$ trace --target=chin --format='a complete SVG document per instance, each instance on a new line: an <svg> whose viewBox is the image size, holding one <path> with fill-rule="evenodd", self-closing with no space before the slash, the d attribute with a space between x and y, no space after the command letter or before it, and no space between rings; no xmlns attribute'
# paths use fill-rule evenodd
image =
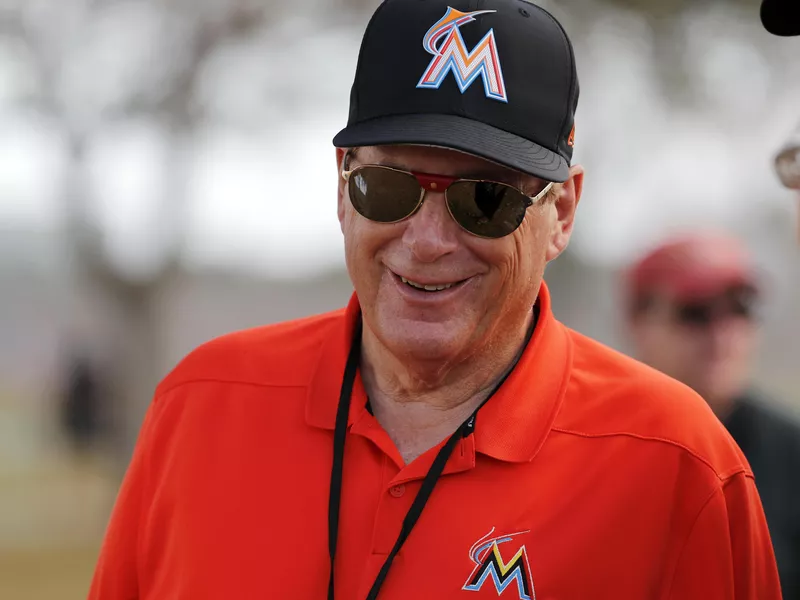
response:
<svg viewBox="0 0 800 600"><path fill-rule="evenodd" d="M459 354L467 344L463 336L457 334L453 324L440 322L436 323L393 319L391 323L382 324L378 333L381 341L395 356L405 356L419 360L446 360Z"/></svg>

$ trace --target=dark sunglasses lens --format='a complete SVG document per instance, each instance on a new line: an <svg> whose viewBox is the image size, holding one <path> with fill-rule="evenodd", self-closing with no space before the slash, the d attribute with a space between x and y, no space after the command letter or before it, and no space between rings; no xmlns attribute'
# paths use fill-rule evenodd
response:
<svg viewBox="0 0 800 600"><path fill-rule="evenodd" d="M357 212L369 220L385 223L390 223L399 221L411 215L416 209L419 203L421 192L420 185L412 175L385 168L368 166L358 168L351 174L348 185L350 200Z"/></svg>
<svg viewBox="0 0 800 600"><path fill-rule="evenodd" d="M694 303L692 304L685 304L677 307L676 312L679 321L684 324L692 326L702 327L710 324L714 318L714 314L713 306L706 304Z"/></svg>
<svg viewBox="0 0 800 600"><path fill-rule="evenodd" d="M507 185L500 183L476 181L457 181L448 188L446 193L448 206L453 218L467 231L479 236L489 238L499 238L508 235L517 229L523 221L527 207L530 203L529 199L519 191Z"/></svg>
<svg viewBox="0 0 800 600"><path fill-rule="evenodd" d="M678 320L682 323L690 326L701 327L708 326L717 319L736 318L751 320L754 316L754 308L753 303L749 298L743 297L723 298L703 303L689 303L677 307L676 312Z"/></svg>

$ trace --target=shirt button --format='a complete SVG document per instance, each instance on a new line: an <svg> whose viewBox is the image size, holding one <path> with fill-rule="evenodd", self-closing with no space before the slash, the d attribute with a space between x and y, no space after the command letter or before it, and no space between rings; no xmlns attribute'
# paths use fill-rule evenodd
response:
<svg viewBox="0 0 800 600"><path fill-rule="evenodd" d="M390 495L395 498L399 498L403 496L405 492L405 486L401 484L391 487L389 490Z"/></svg>

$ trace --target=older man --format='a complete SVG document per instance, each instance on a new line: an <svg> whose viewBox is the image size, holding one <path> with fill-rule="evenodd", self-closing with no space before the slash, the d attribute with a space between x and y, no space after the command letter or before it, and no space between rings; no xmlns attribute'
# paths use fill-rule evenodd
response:
<svg viewBox="0 0 800 600"><path fill-rule="evenodd" d="M544 598L779 599L775 562L760 502L747 461L702 400L683 385L567 329L555 319L542 272L570 241L584 170L571 164L578 85L572 46L560 24L543 9L521 0L387 0L377 9L364 36L352 93L349 125L337 135L338 209L354 296L345 310L223 337L194 351L159 385L113 515L90 595L92 599L232 598L341 599Z"/></svg>

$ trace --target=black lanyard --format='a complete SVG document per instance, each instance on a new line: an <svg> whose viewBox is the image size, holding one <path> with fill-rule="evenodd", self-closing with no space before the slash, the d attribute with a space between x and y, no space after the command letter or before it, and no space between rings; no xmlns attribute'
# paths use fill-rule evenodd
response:
<svg viewBox="0 0 800 600"><path fill-rule="evenodd" d="M360 359L362 322L359 318L354 329L354 334L344 373L336 416L333 449L333 462L330 487L329 506L329 538L330 572L328 595L328 600L334 600L334 569L337 544L343 473L344 450L351 398L356 375ZM378 574L365 600L376 600L393 561L411 532L421 514L459 439L469 436L474 432L477 411L492 397L513 370L513 366L495 386L481 405L451 436L437 454L421 485L420 489L402 523L400 534ZM530 339L534 327L532 325L525 343Z"/></svg>

